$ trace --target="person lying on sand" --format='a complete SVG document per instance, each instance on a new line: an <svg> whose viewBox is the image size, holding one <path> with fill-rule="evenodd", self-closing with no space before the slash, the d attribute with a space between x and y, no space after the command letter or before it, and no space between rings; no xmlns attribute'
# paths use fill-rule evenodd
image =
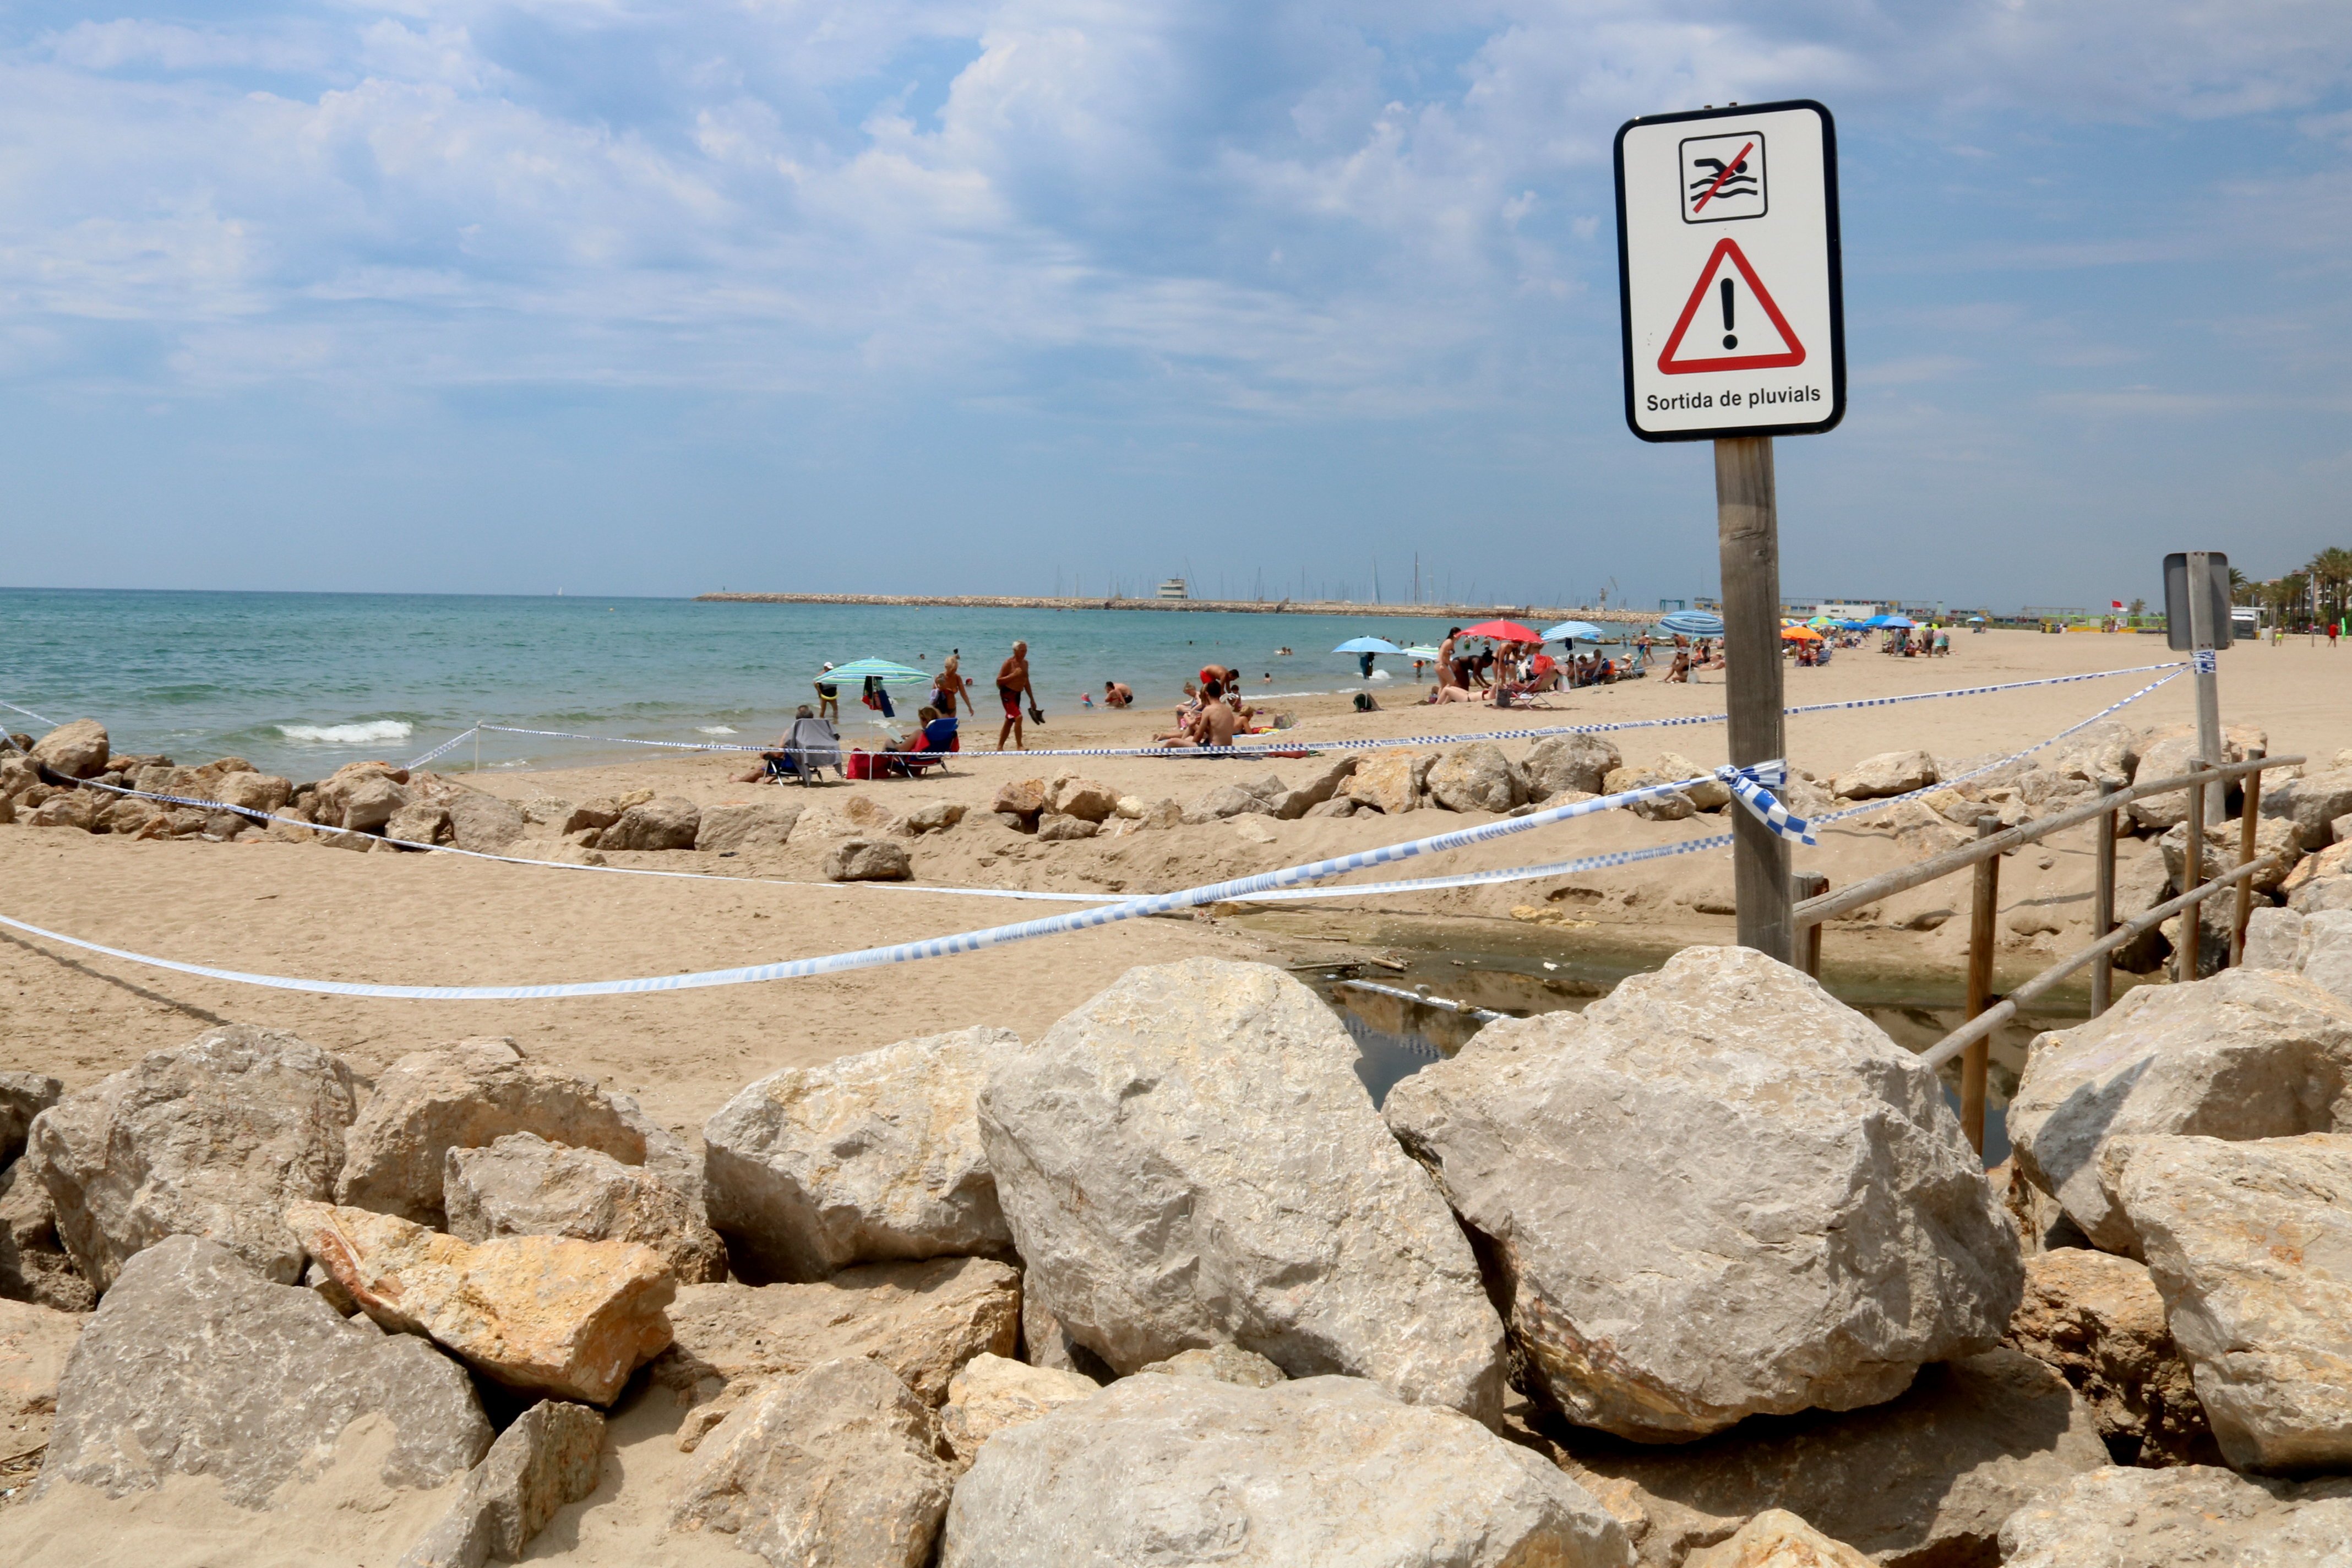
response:
<svg viewBox="0 0 2352 1568"><path fill-rule="evenodd" d="M1474 703L1479 700L1477 694L1459 685L1443 684L1432 689L1426 701L1431 704L1442 704L1454 702L1465 702Z"/></svg>

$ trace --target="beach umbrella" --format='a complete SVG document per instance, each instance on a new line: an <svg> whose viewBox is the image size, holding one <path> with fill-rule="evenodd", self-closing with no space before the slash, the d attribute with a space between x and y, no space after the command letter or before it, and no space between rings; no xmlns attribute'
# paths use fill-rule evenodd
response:
<svg viewBox="0 0 2352 1568"><path fill-rule="evenodd" d="M1822 641L1821 634L1809 626L1801 625L1792 625L1784 627L1780 634L1781 639L1788 641Z"/></svg>
<svg viewBox="0 0 2352 1568"><path fill-rule="evenodd" d="M1818 616L1805 624L1817 630L1839 626L1840 623L1835 618L1827 616Z"/></svg>
<svg viewBox="0 0 2352 1568"><path fill-rule="evenodd" d="M868 679L878 679L886 684L908 684L929 683L936 679L932 674L881 658L863 658L835 666L829 670L821 672L818 678L828 684L859 682Z"/></svg>
<svg viewBox="0 0 2352 1568"><path fill-rule="evenodd" d="M1868 629L1873 623L1866 620L1847 618L1836 623L1841 629L1853 630L1858 629Z"/></svg>
<svg viewBox="0 0 2352 1568"><path fill-rule="evenodd" d="M1664 630L1687 636L1706 637L1719 637L1725 632L1725 624L1719 616L1702 611L1678 611L1662 617L1658 624Z"/></svg>
<svg viewBox="0 0 2352 1568"><path fill-rule="evenodd" d="M1334 653L1355 654L1369 653L1377 654L1403 655L1406 650L1387 640L1370 637L1359 637L1346 641L1335 647Z"/></svg>
<svg viewBox="0 0 2352 1568"><path fill-rule="evenodd" d="M1544 638L1535 630L1515 622L1504 619L1495 619L1479 623L1465 629L1464 636L1514 642L1538 643Z"/></svg>
<svg viewBox="0 0 2352 1568"><path fill-rule="evenodd" d="M1417 659L1434 660L1439 657L1439 651L1434 646L1425 645L1411 645L1401 649L1402 656Z"/></svg>
<svg viewBox="0 0 2352 1568"><path fill-rule="evenodd" d="M1916 623L1908 618L1899 616L1884 616L1873 618L1872 624L1886 629L1913 629Z"/></svg>
<svg viewBox="0 0 2352 1568"><path fill-rule="evenodd" d="M1544 641L1561 640L1580 640L1597 642L1607 640L1609 636L1603 629L1589 622L1578 620L1568 620L1548 629L1542 634Z"/></svg>

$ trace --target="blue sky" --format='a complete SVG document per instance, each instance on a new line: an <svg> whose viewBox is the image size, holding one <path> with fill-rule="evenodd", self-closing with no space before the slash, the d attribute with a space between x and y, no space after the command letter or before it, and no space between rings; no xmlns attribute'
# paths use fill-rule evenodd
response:
<svg viewBox="0 0 2352 1568"><path fill-rule="evenodd" d="M236 5L124 14L21 1L0 16L0 576L20 584L672 594L709 588L1032 593L1188 572L1202 590L1405 589L1413 562L1460 597L1559 600L1605 586L1634 604L1713 591L1713 489L1705 446L1646 447L1622 426L1609 143L1631 114L1810 95L1840 117L1852 398L1839 431L1780 443L1785 588L2017 605L2154 596L2164 550L2210 546L2262 576L2352 539L2352 5L2315 1L1711 4L898 0Z"/></svg>

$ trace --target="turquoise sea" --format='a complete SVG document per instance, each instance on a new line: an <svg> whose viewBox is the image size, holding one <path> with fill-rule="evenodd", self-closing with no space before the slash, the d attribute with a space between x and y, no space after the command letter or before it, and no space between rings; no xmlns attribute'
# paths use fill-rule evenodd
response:
<svg viewBox="0 0 2352 1568"><path fill-rule="evenodd" d="M704 603L674 599L0 589L0 700L61 721L88 716L106 722L116 749L194 761L239 754L266 770L310 779L362 756L406 761L479 720L631 739L738 742L772 740L824 662L876 656L933 670L954 649L983 697L1014 638L1026 638L1047 725L1030 743L1053 744L1053 720L1112 678L1128 683L1147 706L1173 705L1184 679L1211 661L1243 668L1254 698L1357 689L1356 658L1324 651L1362 634L1405 645L1441 639L1449 623L1397 616L974 609ZM634 750L591 742L493 734L481 746L485 767L560 766ZM1410 668L1383 658L1391 676L1372 689L1404 691ZM845 733L875 720L845 692ZM0 710L8 729L40 731L35 721ZM471 742L450 762L471 762Z"/></svg>

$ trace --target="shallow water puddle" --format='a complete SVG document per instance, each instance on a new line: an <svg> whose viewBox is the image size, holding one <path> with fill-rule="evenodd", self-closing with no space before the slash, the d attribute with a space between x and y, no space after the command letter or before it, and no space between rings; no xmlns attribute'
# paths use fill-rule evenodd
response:
<svg viewBox="0 0 2352 1568"><path fill-rule="evenodd" d="M1349 982L1368 981L1519 1017L1582 1008L1628 975L1658 967L1673 949L1568 947L1558 936L1504 922L1432 921L1364 917L1349 920L1347 933L1358 954L1318 964L1299 962L1293 970L1329 1003L1358 1047L1357 1071L1378 1105L1395 1083L1431 1063L1454 1056L1484 1022L1444 1007L1359 988ZM1958 983L1943 976L1913 977L1864 969L1843 972L1832 968L1824 980L1832 994L1866 1015L1901 1046L1922 1050L1964 1021L1959 999L1938 992ZM2087 1017L2087 998L2059 995L2057 1005L2025 1015L1994 1036L1989 1080L1985 1159L1990 1167L2011 1152L2004 1115L2032 1039L2042 1030L2071 1026ZM1958 1115L1960 1066L1956 1060L1940 1070L1948 1102ZM1373 941L1386 961L1360 956Z"/></svg>

